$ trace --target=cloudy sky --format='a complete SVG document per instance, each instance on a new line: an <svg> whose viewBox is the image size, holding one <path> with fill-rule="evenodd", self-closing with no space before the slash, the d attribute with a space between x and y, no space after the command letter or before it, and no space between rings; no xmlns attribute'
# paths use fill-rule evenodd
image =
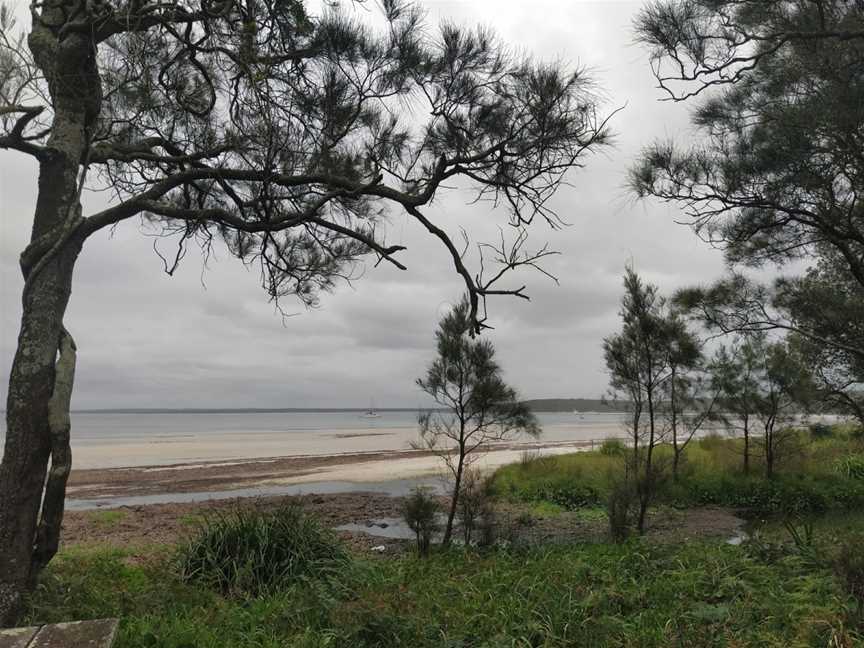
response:
<svg viewBox="0 0 864 648"><path fill-rule="evenodd" d="M432 357L435 322L463 289L442 249L403 214L392 214L389 223L389 242L407 245L405 273L389 267L367 268L362 278L323 297L317 310L286 302L282 306L295 315L284 320L267 301L256 272L221 252L204 267L201 256L190 253L174 277L165 276L151 239L132 221L90 238L78 262L72 298L65 322L78 343L79 360L73 408L157 407L313 407L366 406L373 397L378 406L413 406L427 402L414 383ZM528 285L531 302L504 297L490 301L491 333L509 380L527 397L599 397L607 388L600 341L616 328L623 269L628 261L665 291L713 278L722 271L722 257L674 221L681 216L674 206L634 201L624 187L626 171L640 148L658 137L690 138L686 107L659 101L645 52L632 42L631 21L641 2L550 0L424 0L431 23L445 17L459 23L491 25L505 42L542 58L589 66L607 97L606 110L624 106L612 124L617 136L616 147L587 160L587 167L568 176L572 186L560 189L552 206L570 226L555 233L539 223L531 232L536 245L548 240L561 254L545 266L560 279L559 286L536 273L512 278ZM36 189L36 167L27 156L0 151L0 366L3 394L16 340L22 284L16 258L28 240ZM427 214L451 228L461 223L476 240L495 233L507 215L468 204L468 196L453 193L439 199ZM105 203L100 194L85 198L85 214Z"/></svg>

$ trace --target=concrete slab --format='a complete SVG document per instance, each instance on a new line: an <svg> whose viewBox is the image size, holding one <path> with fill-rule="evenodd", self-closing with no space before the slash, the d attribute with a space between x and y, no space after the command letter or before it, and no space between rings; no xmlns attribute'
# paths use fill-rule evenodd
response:
<svg viewBox="0 0 864 648"><path fill-rule="evenodd" d="M27 627L7 629L0 629L0 648L27 648L34 637L40 628L37 625L32 627Z"/></svg>
<svg viewBox="0 0 864 648"><path fill-rule="evenodd" d="M45 625L40 627L19 628L7 630L0 630L0 648L110 648L114 641L119 623L117 619L102 619Z"/></svg>

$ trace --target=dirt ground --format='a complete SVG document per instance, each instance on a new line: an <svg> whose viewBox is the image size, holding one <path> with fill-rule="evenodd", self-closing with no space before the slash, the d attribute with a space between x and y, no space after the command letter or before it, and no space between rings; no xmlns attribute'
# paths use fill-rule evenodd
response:
<svg viewBox="0 0 864 648"><path fill-rule="evenodd" d="M399 518L403 498L374 493L350 493L206 501L197 503L160 504L88 511L70 511L65 514L62 536L65 547L95 544L123 547L145 547L149 545L170 545L181 542L196 530L198 522L205 516L227 512L238 507L266 510L290 503L299 504L329 527L352 523L362 524L383 518ZM496 508L496 532L498 537L517 544L547 544L581 542L600 542L606 540L607 524L602 512L594 511L563 512L544 515L535 514L527 505L501 504ZM649 519L648 538L658 542L673 542L710 538L725 540L738 534L745 522L731 510L716 508L685 509L681 510L663 508L653 512ZM400 553L410 546L410 542L379 537L361 532L338 532L351 548L361 553L369 553L372 547L384 545L388 554Z"/></svg>

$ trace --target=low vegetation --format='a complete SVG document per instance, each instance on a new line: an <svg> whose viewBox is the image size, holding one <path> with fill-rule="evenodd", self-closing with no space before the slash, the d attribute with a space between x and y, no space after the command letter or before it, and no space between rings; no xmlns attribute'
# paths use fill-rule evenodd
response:
<svg viewBox="0 0 864 648"><path fill-rule="evenodd" d="M28 624L114 616L122 618L118 648L169 647L339 647L645 646L852 646L864 643L864 562L859 551L864 537L864 481L847 458L860 456L861 443L852 429L835 426L809 436L803 453L785 462L772 479L740 473L739 440L710 437L688 445L678 481L665 480L658 497L666 505L734 504L755 511L807 513L805 517L778 517L759 527L738 547L719 540L657 541L635 535L628 481L619 479L626 448L610 442L595 452L529 458L498 470L489 486L498 498L528 501L517 524L532 525L536 517L555 516L574 509L597 521L608 514L613 542L572 541L562 544L515 545L504 542L445 548L428 546L428 538L436 525L437 501L421 490L406 498L404 514L415 521L421 552L394 553L383 560L352 554L328 531L297 507L262 512L253 508L199 521L197 534L181 547L67 549L47 570L29 602ZM493 519L487 500L480 509L479 520ZM666 460L668 449L657 446L657 462Z"/></svg>
<svg viewBox="0 0 864 648"><path fill-rule="evenodd" d="M852 426L833 426L830 434L811 435L808 430L786 431L801 438L796 452L785 457L772 479L765 478L762 471L754 470L746 476L741 470L742 440L711 436L692 442L683 457L678 480L667 478L658 485L657 502L683 507L711 505L728 506L758 515L790 513L821 513L832 510L864 508L864 444ZM495 475L491 485L498 496L515 501L552 503L571 510L608 504L623 472L621 451L616 444L605 444L597 451L538 458L503 467ZM671 448L663 444L656 449L656 463L671 462Z"/></svg>
<svg viewBox="0 0 864 648"><path fill-rule="evenodd" d="M341 568L347 560L347 555L331 531L322 527L315 518L305 515L296 505L266 512L242 509L225 514L208 517L199 523L199 531L195 537L180 548L178 556L178 573L183 580L196 583L226 594L256 595L280 590L302 578L318 576Z"/></svg>
<svg viewBox="0 0 864 648"><path fill-rule="evenodd" d="M864 638L854 627L857 603L831 568L810 563L790 544L769 555L745 548L701 543L661 548L639 540L620 545L590 544L520 551L450 549L421 560L412 554L384 561L351 560L338 572L283 582L282 586L253 597L233 597L184 579L170 560L157 558L158 548L133 561L126 551L95 549L65 552L52 564L31 601L28 622L118 616L122 619L118 648L162 646L170 647L383 646L667 646L671 645L848 646Z"/></svg>
<svg viewBox="0 0 864 648"><path fill-rule="evenodd" d="M439 527L438 518L441 508L435 496L427 489L415 487L402 504L402 516L408 526L415 535L416 548L419 555L424 556L429 552L433 536Z"/></svg>

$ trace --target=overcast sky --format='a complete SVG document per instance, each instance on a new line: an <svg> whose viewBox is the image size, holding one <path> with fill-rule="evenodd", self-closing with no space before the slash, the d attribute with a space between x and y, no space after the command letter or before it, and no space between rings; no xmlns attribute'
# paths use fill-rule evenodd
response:
<svg viewBox="0 0 864 648"><path fill-rule="evenodd" d="M378 406L413 406L427 402L414 383L432 357L434 328L438 319L463 288L441 247L401 213L390 216L388 242L406 245L407 273L388 267L368 268L361 279L324 296L315 311L287 301L282 306L296 315L283 321L260 288L258 274L222 252L204 268L200 255L190 253L175 276L167 277L149 239L133 221L91 237L79 259L66 324L77 340L79 355L73 408L154 407L314 407L367 406L372 398ZM568 176L573 187L562 187L552 206L570 226L555 233L538 223L531 233L537 245L548 240L561 254L545 266L561 280L557 286L536 272L513 279L527 283L531 302L504 297L490 300L491 333L508 378L525 397L600 397L608 384L601 352L601 339L617 328L622 273L627 262L667 292L686 284L708 281L722 272L722 256L674 221L681 216L674 206L634 201L625 188L626 171L640 148L657 138L691 136L686 107L659 101L645 52L632 42L631 21L641 2L587 1L462 0L425 2L431 23L445 17L461 24L488 24L509 44L542 58L589 65L608 99L606 110L625 105L612 124L618 144ZM28 241L36 190L36 165L25 155L0 151L0 301L0 362L3 394L16 341L22 284L16 260ZM493 233L507 215L468 205L468 196L452 193L438 200L426 214L450 226L461 222L476 240ZM85 197L85 215L104 204L99 194Z"/></svg>

